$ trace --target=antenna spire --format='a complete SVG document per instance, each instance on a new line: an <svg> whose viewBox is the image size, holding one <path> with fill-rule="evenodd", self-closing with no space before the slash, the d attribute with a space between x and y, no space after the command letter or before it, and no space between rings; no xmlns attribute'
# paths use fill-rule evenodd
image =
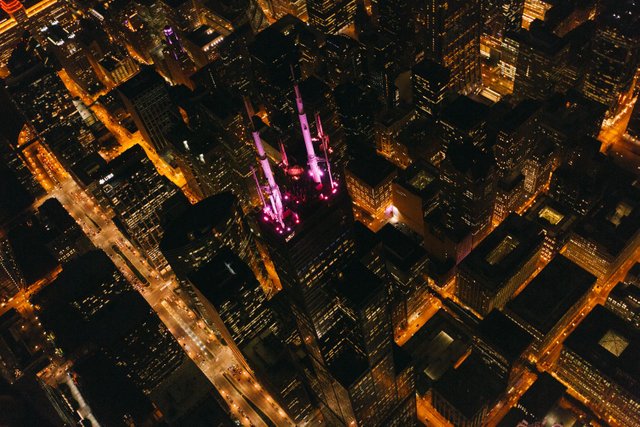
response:
<svg viewBox="0 0 640 427"><path fill-rule="evenodd" d="M310 175L316 184L321 184L322 171L319 167L318 162L313 145L312 139L307 117L304 108L302 97L297 83L294 83L294 89L296 97L296 102L298 114L306 150Z"/></svg>

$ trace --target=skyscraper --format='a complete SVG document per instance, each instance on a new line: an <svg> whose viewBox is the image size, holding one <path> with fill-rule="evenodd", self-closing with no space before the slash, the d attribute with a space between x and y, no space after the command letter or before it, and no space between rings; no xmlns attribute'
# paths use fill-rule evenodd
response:
<svg viewBox="0 0 640 427"><path fill-rule="evenodd" d="M445 67L431 60L425 59L413 67L412 72L412 81L414 101L418 114L437 118L442 108L446 93L449 89L450 77L450 71Z"/></svg>
<svg viewBox="0 0 640 427"><path fill-rule="evenodd" d="M0 303L4 303L15 296L25 285L22 273L16 262L10 242L5 236L0 239Z"/></svg>
<svg viewBox="0 0 640 427"><path fill-rule="evenodd" d="M407 0L379 0L377 6L379 19L379 24L382 29L399 37L412 37L415 32L415 2Z"/></svg>
<svg viewBox="0 0 640 427"><path fill-rule="evenodd" d="M490 229L495 197L495 179L493 162L489 155L483 153L480 149L466 144L462 145L455 144L449 147L446 157L441 166L441 172L440 179L442 188L441 200L445 218L444 223L451 229L459 231L466 229L471 233L474 245L482 239Z"/></svg>
<svg viewBox="0 0 640 427"><path fill-rule="evenodd" d="M307 0L307 9L310 23L323 33L334 34L354 21L356 6L356 0Z"/></svg>
<svg viewBox="0 0 640 427"><path fill-rule="evenodd" d="M162 271L168 263L160 251L159 246L163 231L161 227L161 221L162 207L165 202L173 197L182 196L178 188L165 177L159 175L141 146L137 145L126 151L109 163L104 175L99 181L103 193L114 212L119 223L125 232L141 249L152 265Z"/></svg>
<svg viewBox="0 0 640 427"><path fill-rule="evenodd" d="M71 355L85 354L97 350L103 353L114 363L122 367L140 390L148 394L173 372L186 357L182 349L144 299L133 289L103 251L92 251L67 263L53 285L42 290L34 299L34 304L39 308L44 328L56 335L56 345Z"/></svg>
<svg viewBox="0 0 640 427"><path fill-rule="evenodd" d="M160 245L160 249L178 277L184 279L192 272L197 270L203 265L207 263L223 249L228 248L243 261L248 264L260 282L267 288L270 281L267 276L255 241L255 237L243 217L242 212L238 199L231 192L223 192L207 198L194 205L189 205L185 211L167 224Z"/></svg>
<svg viewBox="0 0 640 427"><path fill-rule="evenodd" d="M212 257L195 271L189 275L188 293L194 298L197 310L205 321L212 327L220 331L222 336L241 358L245 358L239 353L243 346L267 330L277 332L278 328L275 318L271 310L267 307L265 294L250 268L228 248L222 248L218 254Z"/></svg>
<svg viewBox="0 0 640 427"><path fill-rule="evenodd" d="M337 309L336 316L331 331L324 340L322 347L325 365L316 369L320 379L331 383L331 387L323 387L323 397L327 405L338 419L346 425L379 426L409 426L415 423L415 413L408 412L401 417L395 409L404 405L403 396L399 396L395 377L401 373L395 371L391 321L386 294L386 284L359 262L354 262L345 267L331 285L331 289Z"/></svg>
<svg viewBox="0 0 640 427"><path fill-rule="evenodd" d="M592 46L592 55L584 81L583 92L585 96L607 106L611 113L615 113L621 96L626 94L632 86L640 58L640 7L637 3L628 1L615 2L598 17L596 33Z"/></svg>
<svg viewBox="0 0 640 427"><path fill-rule="evenodd" d="M307 0L271 0L272 8L273 13L276 19L278 19L288 14L290 14L298 18L306 21L308 17L307 8Z"/></svg>
<svg viewBox="0 0 640 427"><path fill-rule="evenodd" d="M455 0L451 1L439 0L427 0L424 4L423 15L423 25L426 38L425 53L427 57L450 69L452 89L464 92L471 92L481 82L480 59L480 39L481 23L480 2L476 0Z"/></svg>
<svg viewBox="0 0 640 427"><path fill-rule="evenodd" d="M555 35L537 20L528 30L522 29L515 33L509 33L506 38L512 40L506 43L512 46L518 46L517 58L515 62L515 68L514 95L519 99L530 98L540 100L545 99L552 95L561 78L561 67L567 59L568 45L566 40Z"/></svg>
<svg viewBox="0 0 640 427"><path fill-rule="evenodd" d="M176 108L169 96L167 85L153 69L147 67L142 69L138 74L117 88L127 109L133 118L144 139L149 143L160 153L168 147L169 143L166 136L171 130L179 116Z"/></svg>

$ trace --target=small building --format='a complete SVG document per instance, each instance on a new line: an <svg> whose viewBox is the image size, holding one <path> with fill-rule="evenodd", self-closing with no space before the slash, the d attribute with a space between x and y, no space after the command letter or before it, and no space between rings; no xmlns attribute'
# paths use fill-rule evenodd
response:
<svg viewBox="0 0 640 427"><path fill-rule="evenodd" d="M388 209L392 206L392 182L397 177L397 172L393 164L378 156L372 156L368 158L357 158L349 162L345 169L345 174L347 189L352 200L355 217L368 224L386 218Z"/></svg>

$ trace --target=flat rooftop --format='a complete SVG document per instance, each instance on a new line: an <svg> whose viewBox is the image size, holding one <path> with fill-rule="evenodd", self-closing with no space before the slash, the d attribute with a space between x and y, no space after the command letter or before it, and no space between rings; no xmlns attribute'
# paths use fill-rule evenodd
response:
<svg viewBox="0 0 640 427"><path fill-rule="evenodd" d="M491 406L503 391L505 386L497 378L489 366L485 364L480 355L472 352L457 369L450 369L435 385L435 390L468 419L472 419L486 405Z"/></svg>
<svg viewBox="0 0 640 427"><path fill-rule="evenodd" d="M410 355L415 364L417 376L427 382L436 381L466 353L471 346L471 340L467 331L462 324L444 310L441 309L402 346Z"/></svg>
<svg viewBox="0 0 640 427"><path fill-rule="evenodd" d="M384 249L387 257L397 266L405 271L409 270L427 256L426 250L412 238L401 231L397 228L390 224L386 224L376 234Z"/></svg>
<svg viewBox="0 0 640 427"><path fill-rule="evenodd" d="M195 45L201 48L206 46L223 35L219 33L212 28L205 25L201 25L196 29L187 34L186 38Z"/></svg>
<svg viewBox="0 0 640 427"><path fill-rule="evenodd" d="M445 122L449 125L457 129L464 131L469 131L475 128L485 121L489 113L490 109L485 105L475 101L466 96L461 95L443 109L441 116L441 121Z"/></svg>
<svg viewBox="0 0 640 427"><path fill-rule="evenodd" d="M558 255L533 279L519 295L507 304L507 309L543 335L547 334L578 301L589 291L596 281L596 277L580 267L562 255Z"/></svg>
<svg viewBox="0 0 640 427"><path fill-rule="evenodd" d="M544 235L540 226L516 214L511 214L476 247L462 262L459 271L471 273L488 291L498 291L503 284L517 273L539 250L544 240Z"/></svg>
<svg viewBox="0 0 640 427"><path fill-rule="evenodd" d="M358 157L350 161L346 167L347 173L350 173L370 187L375 188L390 178L396 173L396 169L394 165L385 159L376 155L365 158Z"/></svg>
<svg viewBox="0 0 640 427"><path fill-rule="evenodd" d="M450 163L453 168L462 174L468 176L474 180L483 179L489 175L494 165L493 157L474 146L469 144L453 144L448 147L445 160L442 163Z"/></svg>
<svg viewBox="0 0 640 427"><path fill-rule="evenodd" d="M154 69L148 66L145 66L134 76L116 88L119 91L128 98L134 98L157 86L161 86L165 84L164 80L160 76Z"/></svg>
<svg viewBox="0 0 640 427"><path fill-rule="evenodd" d="M231 192L224 192L209 197L193 205L189 205L184 213L167 225L160 246L161 250L174 250L186 246L192 241L196 241L214 232L225 232L228 226L229 221L233 220L234 216L239 214L236 197Z"/></svg>
<svg viewBox="0 0 640 427"><path fill-rule="evenodd" d="M478 334L481 339L495 349L511 363L518 359L524 351L533 341L533 337L525 330L507 316L498 310L494 309L478 324Z"/></svg>
<svg viewBox="0 0 640 427"><path fill-rule="evenodd" d="M615 257L620 254L640 229L640 190L634 187L629 187L607 194L597 210L587 216L581 223L576 226L575 233L601 246L611 255Z"/></svg>
<svg viewBox="0 0 640 427"><path fill-rule="evenodd" d="M189 280L204 296L209 301L216 307L219 307L227 301L232 301L239 302L238 294L246 287L260 288L260 286L249 266L234 254L228 248L224 248L218 254L196 271L189 275Z"/></svg>
<svg viewBox="0 0 640 427"><path fill-rule="evenodd" d="M450 81L450 70L438 63L429 59L424 59L412 68L413 74L429 81L430 85L444 86Z"/></svg>
<svg viewBox="0 0 640 427"><path fill-rule="evenodd" d="M544 372L539 374L536 380L527 391L523 394L519 400L519 405L526 408L527 412L537 418L542 419L553 407L565 392L567 388L552 376L548 373Z"/></svg>
<svg viewBox="0 0 640 427"><path fill-rule="evenodd" d="M582 358L596 370L621 386L638 399L640 395L640 391L638 387L638 380L640 376L640 331L602 306L597 305L567 338L564 343L564 347Z"/></svg>
<svg viewBox="0 0 640 427"><path fill-rule="evenodd" d="M533 206L524 214L525 218L538 224L548 232L550 231L556 234L560 234L569 232L575 223L577 218L571 211L554 200L545 195L537 198Z"/></svg>

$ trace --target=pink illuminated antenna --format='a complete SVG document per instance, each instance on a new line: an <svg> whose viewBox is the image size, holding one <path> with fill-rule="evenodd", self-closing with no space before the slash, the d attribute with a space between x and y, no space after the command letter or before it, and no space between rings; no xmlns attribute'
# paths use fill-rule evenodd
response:
<svg viewBox="0 0 640 427"><path fill-rule="evenodd" d="M282 163L285 169L286 169L290 166L289 165L287 154L283 143L282 144L282 141L279 142L281 155L282 159Z"/></svg>
<svg viewBox="0 0 640 427"><path fill-rule="evenodd" d="M257 190L263 209L267 208L266 204L262 190L262 186L260 184L257 176L256 169L252 166L251 165L250 169L254 178L255 183L257 188Z"/></svg>
<svg viewBox="0 0 640 427"><path fill-rule="evenodd" d="M327 170L329 177L331 188L335 188L335 184L332 177L331 168L328 156L329 141L329 137L324 133L321 121L320 114L316 112L315 116L316 126L318 133L318 137L322 142L322 146L324 153Z"/></svg>
<svg viewBox="0 0 640 427"><path fill-rule="evenodd" d="M249 104L245 98L245 106L247 106L247 113L248 113L252 129L252 135L258 154L258 159L268 183L269 192L270 196L271 212L272 217L284 228L284 220L283 222L284 211L281 192L276 182L268 160L264 148L259 132L255 128L250 112L251 111L248 107Z"/></svg>
<svg viewBox="0 0 640 427"><path fill-rule="evenodd" d="M304 108L302 99L298 85L295 82L294 86L298 115L305 145L308 160L309 172L315 183L320 184L321 182L322 172L318 165L318 160L315 154L307 117Z"/></svg>

